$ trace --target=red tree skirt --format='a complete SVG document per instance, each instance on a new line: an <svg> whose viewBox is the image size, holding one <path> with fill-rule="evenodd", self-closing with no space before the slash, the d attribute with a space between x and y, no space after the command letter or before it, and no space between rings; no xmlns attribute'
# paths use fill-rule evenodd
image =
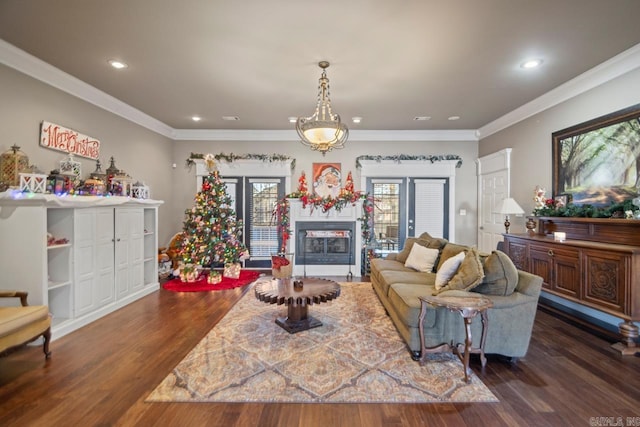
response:
<svg viewBox="0 0 640 427"><path fill-rule="evenodd" d="M187 283L183 282L178 278L166 282L163 286L164 289L176 292L192 292L209 291L224 290L244 286L254 281L259 277L260 273L255 271L245 270L241 270L239 279L234 279L223 277L221 282L216 284L208 284L205 276L203 275L201 279L195 282Z"/></svg>

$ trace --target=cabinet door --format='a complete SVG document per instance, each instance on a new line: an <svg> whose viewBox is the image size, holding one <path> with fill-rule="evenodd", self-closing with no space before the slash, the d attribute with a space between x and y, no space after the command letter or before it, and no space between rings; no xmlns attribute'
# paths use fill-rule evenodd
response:
<svg viewBox="0 0 640 427"><path fill-rule="evenodd" d="M74 299L75 316L81 316L97 309L113 301L114 297L114 245L113 241L114 221L112 208L92 208L88 209L76 209L74 224L75 301Z"/></svg>
<svg viewBox="0 0 640 427"><path fill-rule="evenodd" d="M560 293L580 299L580 285L581 281L580 266L580 255L578 251L568 250L561 250L557 249L552 249L552 257L554 258L553 269L553 289Z"/></svg>
<svg viewBox="0 0 640 427"><path fill-rule="evenodd" d="M97 306L103 306L114 301L115 292L114 277L114 212L113 208L98 208L96 216L96 274L97 278L96 285Z"/></svg>
<svg viewBox="0 0 640 427"><path fill-rule="evenodd" d="M135 291L144 287L144 277L143 264L144 246L143 242L144 228L143 208L115 208L115 256L116 298L122 298Z"/></svg>
<svg viewBox="0 0 640 427"><path fill-rule="evenodd" d="M74 306L75 316L79 316L97 309L97 298L95 294L96 284L95 268L96 258L96 213L95 209L77 209L74 216L74 274L75 279Z"/></svg>
<svg viewBox="0 0 640 427"><path fill-rule="evenodd" d="M507 238L506 242L506 250L510 258L518 269L525 271L529 271L528 268L529 268L527 260L527 247L526 243L519 240L511 239Z"/></svg>
<svg viewBox="0 0 640 427"><path fill-rule="evenodd" d="M583 293L583 299L589 302L616 312L630 315L630 309L627 305L626 295L630 294L625 284L631 283L631 278L629 273L631 270L631 257L626 254L613 252L593 251L588 250L584 251L585 269L585 277Z"/></svg>
<svg viewBox="0 0 640 427"><path fill-rule="evenodd" d="M542 247L531 245L529 249L529 272L543 278L543 287L548 289L552 288L552 274L553 268L552 259L549 254L549 249Z"/></svg>

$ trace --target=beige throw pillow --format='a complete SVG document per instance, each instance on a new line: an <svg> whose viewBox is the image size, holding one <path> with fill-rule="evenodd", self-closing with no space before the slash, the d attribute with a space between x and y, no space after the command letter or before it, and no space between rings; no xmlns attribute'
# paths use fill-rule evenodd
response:
<svg viewBox="0 0 640 427"><path fill-rule="evenodd" d="M446 285L440 288L436 287L437 293L449 290L463 290L468 291L478 286L484 277L484 270L478 253L476 248L471 248L464 253L464 258L461 263L459 268L453 277L448 282Z"/></svg>
<svg viewBox="0 0 640 427"><path fill-rule="evenodd" d="M405 266L421 272L432 272L432 270L439 254L438 249L433 249L425 247L419 244L414 244L409 255L406 260Z"/></svg>
<svg viewBox="0 0 640 427"><path fill-rule="evenodd" d="M449 258L441 264L436 274L435 287L437 291L444 287L455 274L465 257L465 252L460 252L459 254Z"/></svg>

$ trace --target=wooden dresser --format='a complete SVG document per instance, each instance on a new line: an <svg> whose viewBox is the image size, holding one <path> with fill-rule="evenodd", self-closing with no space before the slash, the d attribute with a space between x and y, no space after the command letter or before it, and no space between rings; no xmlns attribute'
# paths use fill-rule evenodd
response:
<svg viewBox="0 0 640 427"><path fill-rule="evenodd" d="M623 353L630 355L640 351L635 342L638 337L638 326L634 323L640 320L640 220L546 217L539 217L537 231L529 234L505 234L504 249L519 269L541 276L543 280L543 290L549 293L623 319L618 328L624 342L613 346ZM564 232L567 238L564 242L554 241L553 232Z"/></svg>

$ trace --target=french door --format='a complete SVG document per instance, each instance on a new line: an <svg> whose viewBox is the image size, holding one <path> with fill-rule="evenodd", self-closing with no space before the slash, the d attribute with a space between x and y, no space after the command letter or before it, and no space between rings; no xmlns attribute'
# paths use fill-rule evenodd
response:
<svg viewBox="0 0 640 427"><path fill-rule="evenodd" d="M250 257L244 264L248 267L263 267L267 268L271 266L271 255L278 252L281 244L277 230L277 223L273 214L278 201L283 198L285 193L282 178L262 178L244 177L244 192L245 208L243 214L245 225L245 238L244 242L250 252Z"/></svg>
<svg viewBox="0 0 640 427"><path fill-rule="evenodd" d="M373 196L374 200L374 216L373 221L374 237L383 248L392 251L402 247L406 233L406 216L407 210L403 207L407 205L406 196L406 179L402 178L370 178L367 183L367 192Z"/></svg>
<svg viewBox="0 0 640 427"><path fill-rule="evenodd" d="M374 198L374 213L373 224L376 240L383 250L396 251L403 248L405 239L426 232L435 237L449 238L449 178L415 178L407 177L405 178L368 178L367 183L367 190Z"/></svg>

